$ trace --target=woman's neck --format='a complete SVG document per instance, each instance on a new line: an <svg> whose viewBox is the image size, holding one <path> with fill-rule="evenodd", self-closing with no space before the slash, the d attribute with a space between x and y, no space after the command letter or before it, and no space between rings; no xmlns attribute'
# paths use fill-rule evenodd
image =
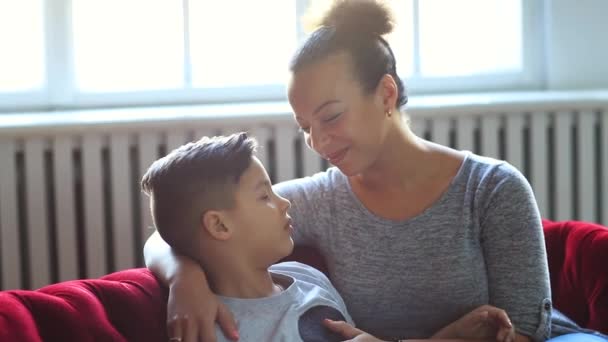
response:
<svg viewBox="0 0 608 342"><path fill-rule="evenodd" d="M387 135L386 139L380 153L374 163L363 172L352 177L351 180L366 188L371 188L379 190L386 189L399 189L408 188L418 183L420 179L427 179L429 174L434 169L433 164L434 154L436 154L437 147L430 144L426 141L415 136L408 127L399 127Z"/></svg>

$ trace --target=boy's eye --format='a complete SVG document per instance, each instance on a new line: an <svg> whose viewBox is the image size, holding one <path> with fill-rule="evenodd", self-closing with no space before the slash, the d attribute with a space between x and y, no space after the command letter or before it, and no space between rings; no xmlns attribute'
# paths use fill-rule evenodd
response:
<svg viewBox="0 0 608 342"><path fill-rule="evenodd" d="M264 195L260 197L260 199L265 201L270 199L270 196L268 194L264 194Z"/></svg>

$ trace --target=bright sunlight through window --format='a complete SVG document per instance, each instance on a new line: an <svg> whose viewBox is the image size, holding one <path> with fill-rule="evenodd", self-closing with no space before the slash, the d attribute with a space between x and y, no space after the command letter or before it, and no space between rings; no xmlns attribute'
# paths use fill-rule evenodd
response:
<svg viewBox="0 0 608 342"><path fill-rule="evenodd" d="M43 24L44 25L42 0L0 0L0 44L1 48L0 59L0 92L14 92L40 89L45 82Z"/></svg>
<svg viewBox="0 0 608 342"><path fill-rule="evenodd" d="M289 60L295 49L297 34L295 1L219 1L191 0L189 9L190 17L190 43L192 67L192 80L195 87L215 88L220 87L246 85L281 84L286 82Z"/></svg>
<svg viewBox="0 0 608 342"><path fill-rule="evenodd" d="M124 92L146 90L178 88L182 87L184 77L183 70L184 51L183 36L183 17L181 1L171 0L157 0L153 1L141 0L72 0L72 5L76 86L82 92Z"/></svg>
<svg viewBox="0 0 608 342"><path fill-rule="evenodd" d="M413 74L415 67L414 58L411 57L414 50L414 21L413 0L392 0L390 4L393 11L395 22L395 27L393 31L385 37L393 50L397 63L397 70L399 74L405 77L409 77Z"/></svg>
<svg viewBox="0 0 608 342"><path fill-rule="evenodd" d="M219 1L194 0L0 0L0 102L0 107L11 107L14 99L19 98L19 106L27 107L30 101L40 106L60 106L154 105L168 103L200 103L233 101L284 100L289 61L305 34L300 29L307 5L313 5L312 18L332 4L330 0L241 0ZM398 72L417 93L451 91L460 91L463 84L467 84L466 91L476 91L488 86L499 89L529 82L534 72L534 55L523 51L524 43L535 48L534 34L524 34L524 18L530 18L531 5L521 0L386 0L395 15L395 30L385 37L390 43L396 56Z"/></svg>
<svg viewBox="0 0 608 342"><path fill-rule="evenodd" d="M419 2L420 62L420 73L422 77L435 77L468 76L478 74L497 73L522 70L522 23L521 0L423 0Z"/></svg>

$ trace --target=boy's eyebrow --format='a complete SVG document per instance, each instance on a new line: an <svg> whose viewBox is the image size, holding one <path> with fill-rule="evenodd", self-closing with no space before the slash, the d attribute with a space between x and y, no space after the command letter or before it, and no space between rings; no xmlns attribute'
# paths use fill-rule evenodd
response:
<svg viewBox="0 0 608 342"><path fill-rule="evenodd" d="M265 187L271 187L269 180L265 179L257 183L254 189L257 190L258 188Z"/></svg>

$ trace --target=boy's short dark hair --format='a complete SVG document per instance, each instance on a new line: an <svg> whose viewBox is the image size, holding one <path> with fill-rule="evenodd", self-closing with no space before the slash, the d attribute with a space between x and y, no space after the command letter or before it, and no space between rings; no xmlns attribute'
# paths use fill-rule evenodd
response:
<svg viewBox="0 0 608 342"><path fill-rule="evenodd" d="M205 137L195 142L191 142L174 150L166 156L155 161L146 172L141 181L141 188L151 198L151 212L156 229L164 240L178 252L198 260L200 258L198 245L202 215L209 210L223 210L232 208L235 203L235 191L241 176L249 166L257 146L255 139L248 137L246 133L240 133L227 136Z"/></svg>

